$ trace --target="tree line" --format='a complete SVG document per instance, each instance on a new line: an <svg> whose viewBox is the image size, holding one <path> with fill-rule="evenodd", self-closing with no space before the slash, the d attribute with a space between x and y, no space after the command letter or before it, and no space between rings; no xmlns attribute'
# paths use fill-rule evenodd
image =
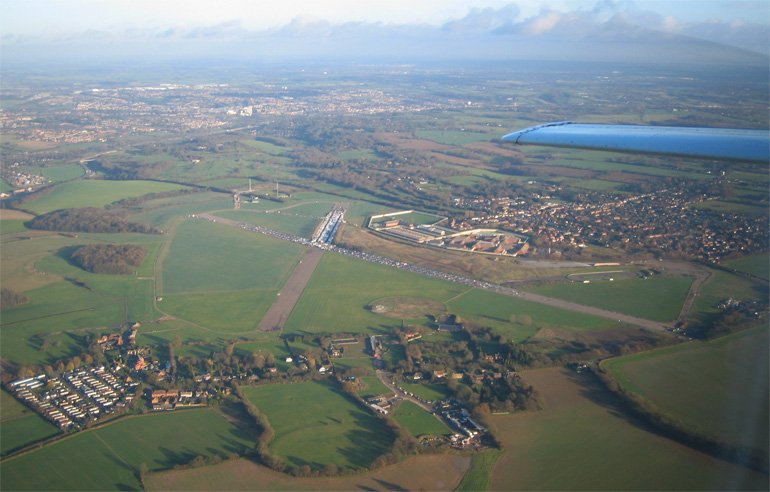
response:
<svg viewBox="0 0 770 492"><path fill-rule="evenodd" d="M133 274L147 256L147 250L141 246L130 244L91 244L80 247L69 257L73 263L87 271L100 274Z"/></svg>
<svg viewBox="0 0 770 492"><path fill-rule="evenodd" d="M25 223L25 226L31 229L74 232L108 232L112 233L119 232L129 232L153 234L159 234L160 230L147 225L126 220L124 216L120 214L93 207L86 207L55 210L38 216Z"/></svg>
<svg viewBox="0 0 770 492"><path fill-rule="evenodd" d="M5 309L15 307L23 304L29 301L28 297L11 289L3 287L4 288L0 288L0 309Z"/></svg>
<svg viewBox="0 0 770 492"><path fill-rule="evenodd" d="M591 372L605 388L618 397L630 414L651 426L666 437L721 459L746 466L761 473L767 475L770 469L767 453L761 449L731 444L696 429L692 425L664 412L654 404L640 395L626 389L609 373L600 366L592 365Z"/></svg>

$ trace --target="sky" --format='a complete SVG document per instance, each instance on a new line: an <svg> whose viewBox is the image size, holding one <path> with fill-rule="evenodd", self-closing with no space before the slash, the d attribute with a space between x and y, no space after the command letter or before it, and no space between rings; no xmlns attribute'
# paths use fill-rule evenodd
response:
<svg viewBox="0 0 770 492"><path fill-rule="evenodd" d="M770 23L767 0L497 0L17 0L0 1L0 26L3 34L25 35L66 34L89 30L137 28L201 27L235 22L247 29L269 29L284 25L297 18L319 19L334 23L351 22L382 22L388 24L411 24L418 23L438 25L452 19L461 18L473 9L498 8L513 4L517 6L521 18L532 17L545 10L553 10L558 12L589 11L599 7L610 11L653 12L679 23L689 23L709 21Z"/></svg>
<svg viewBox="0 0 770 492"><path fill-rule="evenodd" d="M637 52L629 43L653 43L667 38L672 46L684 38L706 40L770 57L770 0L0 0L0 61L66 57L164 56L168 57L273 56L317 56L341 52L353 56L383 56L419 52L425 57L450 55L455 51L468 58L502 53L510 57L528 52L531 57L553 55L566 57L595 55L600 58L603 47L616 48L614 57ZM666 50L659 45L648 49L651 57ZM680 59L688 55L680 46ZM527 50L515 49L527 45Z"/></svg>

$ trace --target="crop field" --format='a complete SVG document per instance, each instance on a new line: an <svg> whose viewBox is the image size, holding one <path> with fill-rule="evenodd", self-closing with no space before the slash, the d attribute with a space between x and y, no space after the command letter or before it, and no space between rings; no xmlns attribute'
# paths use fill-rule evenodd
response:
<svg viewBox="0 0 770 492"><path fill-rule="evenodd" d="M605 361L603 365L623 387L640 395L652 402L662 411L676 417L702 432L730 443L754 447L768 451L770 399L768 394L770 354L768 348L770 340L768 329L765 325L706 342L694 341L686 344Z"/></svg>
<svg viewBox="0 0 770 492"><path fill-rule="evenodd" d="M407 429L413 436L418 437L422 435L451 435L452 431L441 421L415 404L409 401L402 401L394 413L393 417L399 425Z"/></svg>
<svg viewBox="0 0 770 492"><path fill-rule="evenodd" d="M725 265L739 271L749 273L766 280L770 279L770 256L766 253L759 254L725 262Z"/></svg>
<svg viewBox="0 0 770 492"><path fill-rule="evenodd" d="M401 462L372 471L348 476L335 477L303 478L293 477L273 471L268 468L245 459L229 461L218 465L187 470L176 470L150 474L145 484L148 491L218 491L223 490L288 491L307 490L342 491L363 489L368 490L425 490L444 491L454 490L468 469L471 459L465 456L434 454L428 454L409 457Z"/></svg>
<svg viewBox="0 0 770 492"><path fill-rule="evenodd" d="M95 180L78 180L57 185L51 192L22 204L21 207L39 214L58 209L88 207L100 207L121 199L141 196L146 194L180 189L185 187L176 184L145 181L117 181Z"/></svg>
<svg viewBox="0 0 770 492"><path fill-rule="evenodd" d="M58 434L59 430L52 424L45 420L36 413L20 403L12 396L3 389L0 393L0 455L4 455L13 450L23 446Z"/></svg>
<svg viewBox="0 0 770 492"><path fill-rule="evenodd" d="M536 293L569 301L662 322L674 320L678 317L686 296L692 283L692 278L688 277L656 276L645 279L637 278L617 278L613 281L598 281L587 284L576 282L536 287L525 289Z"/></svg>
<svg viewBox="0 0 770 492"><path fill-rule="evenodd" d="M3 490L134 490L142 488L137 477L143 462L150 471L165 469L188 462L198 455L226 457L233 453L241 454L254 445L244 434L213 409L196 409L128 418L98 429L82 432L37 450L0 463L0 484ZM47 463L43 468L39 463Z"/></svg>
<svg viewBox="0 0 770 492"><path fill-rule="evenodd" d="M270 445L271 452L284 458L288 464L298 466L307 464L320 469L329 462L343 468L357 468L369 466L378 456L388 451L394 437L382 421L339 390L332 382L311 382L243 387L244 395L266 415L276 434Z"/></svg>
<svg viewBox="0 0 770 492"><path fill-rule="evenodd" d="M616 400L588 375L578 375L559 368L525 371L523 375L525 382L533 385L540 394L545 409L539 411L491 417L490 421L505 449L493 469L489 483L490 490L764 490L769 485L767 476L714 458L678 444L645 429L644 425L619 413Z"/></svg>

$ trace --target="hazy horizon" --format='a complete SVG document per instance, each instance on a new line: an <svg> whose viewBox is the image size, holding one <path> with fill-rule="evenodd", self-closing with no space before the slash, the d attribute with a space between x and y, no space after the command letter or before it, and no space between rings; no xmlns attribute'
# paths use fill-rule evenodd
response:
<svg viewBox="0 0 770 492"><path fill-rule="evenodd" d="M102 5L83 0L63 3L40 1L23 3L7 2L0 7L2 34L2 62L16 65L29 63L136 60L242 59L272 61L286 59L352 60L361 62L470 59L501 60L534 59L556 60L766 63L770 54L768 22L770 4L758 1L662 2L645 0L585 2L546 0L540 2L482 1L419 2L418 6L407 8L403 2L367 2L366 10L344 1L316 2L289 1L267 7L262 3L227 2L216 7L206 2L158 2L112 2Z"/></svg>

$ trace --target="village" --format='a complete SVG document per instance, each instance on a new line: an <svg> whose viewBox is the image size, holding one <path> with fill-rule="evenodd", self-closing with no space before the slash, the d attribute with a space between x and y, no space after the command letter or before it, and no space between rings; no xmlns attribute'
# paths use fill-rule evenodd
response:
<svg viewBox="0 0 770 492"><path fill-rule="evenodd" d="M81 367L64 373L59 376L48 376L43 374L10 383L7 387L19 400L65 431L82 429L90 423L123 409L136 398L135 389L140 383L125 373L119 363L111 366Z"/></svg>
<svg viewBox="0 0 770 492"><path fill-rule="evenodd" d="M371 216L368 221L368 227L381 234L410 242L460 251L496 255L522 256L527 254L530 247L527 236L497 229L487 228L464 229L458 230L453 228L456 222L451 220L448 228L440 225L448 220L444 217L435 216L436 221L432 223L415 223L409 219L409 215L416 212L412 210ZM431 215L421 212L416 213L425 216Z"/></svg>
<svg viewBox="0 0 770 492"><path fill-rule="evenodd" d="M350 346L361 345L367 357L371 357L373 368L384 368L382 356L397 339L389 340L384 344L380 337L342 336L321 341L318 350L301 352L295 348L300 341L293 339L284 339L289 355L283 358L284 370L279 371L272 357L265 366L250 368L236 359L207 372L198 372L183 378L170 361L163 362L153 357L150 348L135 343L142 324L130 322L118 331L102 335L93 342L105 356L97 360L86 355L73 367L72 361L57 365L65 368L60 372L38 374L8 383L6 387L16 398L64 431L73 432L88 428L95 424L128 412L168 411L209 405L212 401L232 394L233 384L267 384L285 379L330 377L336 379L342 387L357 387L357 376L335 371L334 360L346 356ZM402 401L414 401L454 431L452 435L424 438L425 445L445 444L456 449L478 449L484 446L487 430L472 419L468 410L456 399L427 401L392 381L399 376L413 382L422 378L415 376L418 372L400 376L377 369L376 373L392 392L358 400L375 414L387 415ZM416 332L406 334L406 342L419 340L423 334ZM437 324L437 329L448 330L456 325ZM446 377L446 372L437 371L437 377Z"/></svg>
<svg viewBox="0 0 770 492"><path fill-rule="evenodd" d="M39 187L49 183L48 179L41 175L35 174L26 170L21 167L20 163L14 162L13 164L5 165L0 168L0 178L10 185L12 192L4 192L0 193L0 199L9 197L12 194L16 194L30 192Z"/></svg>
<svg viewBox="0 0 770 492"><path fill-rule="evenodd" d="M452 229L471 231L481 228L501 228L530 236L534 239L536 254L565 259L585 255L584 250L590 245L617 248L631 254L653 252L657 255L695 259L710 263L717 263L733 255L766 250L768 246L768 224L764 217L710 210L702 205L717 198L719 187L732 185L728 176L709 184L683 182L650 192L616 196L594 193L574 197L575 201L566 202L558 196L563 190L557 186L546 186L546 192L539 194L496 197L454 198L454 205L474 211L474 217L450 220Z"/></svg>

